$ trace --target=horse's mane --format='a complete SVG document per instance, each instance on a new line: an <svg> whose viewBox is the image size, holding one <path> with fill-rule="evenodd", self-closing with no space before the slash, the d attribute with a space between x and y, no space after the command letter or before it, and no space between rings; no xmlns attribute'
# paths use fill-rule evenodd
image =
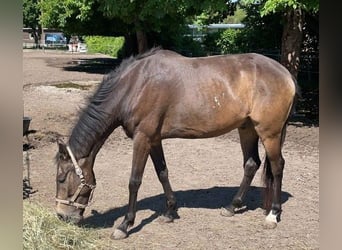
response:
<svg viewBox="0 0 342 250"><path fill-rule="evenodd" d="M123 72L125 72L134 62L150 56L158 52L161 48L157 47L150 50L145 53L130 57L122 61L120 65L105 76L92 97L88 98L88 105L80 111L80 117L76 125L73 129L69 140L69 144L76 153L83 156L87 156L90 152L89 152L91 144L103 134L111 124L110 114L100 108L102 103L105 102L108 97L115 87Z"/></svg>
<svg viewBox="0 0 342 250"><path fill-rule="evenodd" d="M135 56L131 56L128 58L123 60L119 66L115 69L110 72L106 75L104 76L103 81L102 81L94 95L90 98L89 103L94 103L95 105L104 101L108 95L108 94L112 92L114 86L116 85L117 81L123 72L131 65L136 61L137 61L150 56L154 54L160 50L160 47L156 47L144 53L138 55L134 57Z"/></svg>

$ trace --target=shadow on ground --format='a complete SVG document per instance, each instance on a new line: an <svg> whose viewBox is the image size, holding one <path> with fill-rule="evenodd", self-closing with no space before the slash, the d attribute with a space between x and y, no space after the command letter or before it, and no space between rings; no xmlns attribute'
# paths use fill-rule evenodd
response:
<svg viewBox="0 0 342 250"><path fill-rule="evenodd" d="M97 58L85 59L81 58L83 59L75 59L71 61L68 61L62 68L66 71L73 71L89 73L96 74L106 74L113 70L121 63L121 59L111 58Z"/></svg>
<svg viewBox="0 0 342 250"><path fill-rule="evenodd" d="M216 187L218 186L206 189L202 189L178 191L174 192L177 199L177 208L195 208L218 209L227 205L232 199L237 192L239 187ZM91 228L106 228L113 227L116 220L126 214L128 207L124 206L111 209L103 213L99 213L95 210L92 210L92 215L84 219L81 225ZM156 219L164 211L165 205L165 197L163 193L158 195L143 199L137 202L137 211L139 214L139 210L151 210L155 212L150 217L143 219L141 223L130 230L130 234L140 231L145 225L150 223ZM252 186L247 194L244 207L236 213L243 213L246 211L254 210L262 207L262 194L264 188ZM282 192L282 203L285 203L292 195L286 192Z"/></svg>

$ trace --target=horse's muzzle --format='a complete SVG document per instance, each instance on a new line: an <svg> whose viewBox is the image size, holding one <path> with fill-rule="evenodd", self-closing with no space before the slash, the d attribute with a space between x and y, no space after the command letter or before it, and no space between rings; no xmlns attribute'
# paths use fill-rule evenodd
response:
<svg viewBox="0 0 342 250"><path fill-rule="evenodd" d="M79 224L82 221L83 217L83 216L78 215L74 215L70 216L58 213L57 214L58 218L63 221L68 222L75 224Z"/></svg>

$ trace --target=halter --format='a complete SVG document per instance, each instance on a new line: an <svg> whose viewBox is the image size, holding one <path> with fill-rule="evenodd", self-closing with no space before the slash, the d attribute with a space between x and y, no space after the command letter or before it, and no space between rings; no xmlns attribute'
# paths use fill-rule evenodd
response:
<svg viewBox="0 0 342 250"><path fill-rule="evenodd" d="M78 175L81 181L81 182L73 196L72 196L70 200L68 200L58 199L56 196L56 201L63 204L68 205L70 205L80 209L85 209L90 203L92 199L94 190L96 186L97 185L87 184L85 181L82 170L78 164L73 153L72 152L69 146L67 144L67 147L66 147L72 162L75 169L76 174ZM91 192L88 200L88 204L84 205L84 204L77 203L76 200L84 186L85 186L91 189Z"/></svg>

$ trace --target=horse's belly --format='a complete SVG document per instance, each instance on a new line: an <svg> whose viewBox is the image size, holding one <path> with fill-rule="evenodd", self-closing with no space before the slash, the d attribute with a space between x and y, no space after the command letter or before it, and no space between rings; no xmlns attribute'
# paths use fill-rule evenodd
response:
<svg viewBox="0 0 342 250"><path fill-rule="evenodd" d="M161 133L163 138L205 138L218 136L226 133L242 125L246 118L246 114L239 112L235 112L228 108L222 110L199 110L196 112L181 113L167 118L163 124Z"/></svg>

